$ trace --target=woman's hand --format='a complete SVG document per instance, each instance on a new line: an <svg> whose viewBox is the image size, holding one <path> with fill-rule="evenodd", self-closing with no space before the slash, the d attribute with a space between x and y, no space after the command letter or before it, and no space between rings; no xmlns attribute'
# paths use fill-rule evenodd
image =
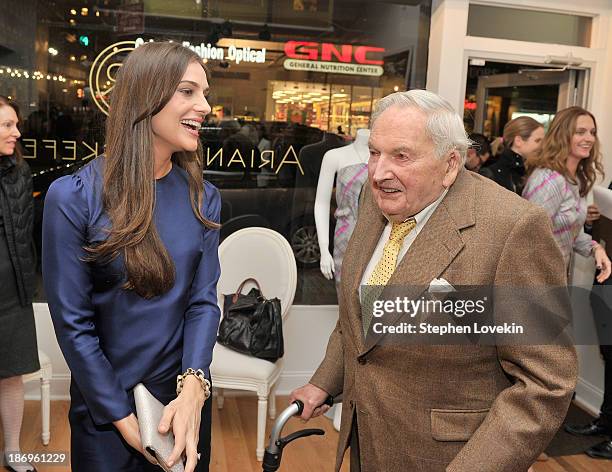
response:
<svg viewBox="0 0 612 472"><path fill-rule="evenodd" d="M202 408L205 401L205 395L200 381L194 375L189 375L184 379L182 391L177 398L169 403L165 408L158 427L160 433L165 434L172 429L175 440L175 446L168 460L168 466L171 466L179 461L184 451L187 458L185 472L193 472L199 458L197 451Z"/></svg>
<svg viewBox="0 0 612 472"><path fill-rule="evenodd" d="M602 283L609 278L611 273L612 267L611 262L607 255L605 250L602 246L596 243L593 249L594 258L595 256L596 266L600 271L596 278L599 283Z"/></svg>
<svg viewBox="0 0 612 472"><path fill-rule="evenodd" d="M127 443L133 448L142 454L153 464L157 465L157 462L151 460L150 456L144 453L144 450L141 441L138 422L136 417L133 413L123 419L112 422Z"/></svg>
<svg viewBox="0 0 612 472"><path fill-rule="evenodd" d="M600 212L596 204L592 204L587 207L587 212L586 219L585 223L590 226L591 225L592 225L594 221L598 220L600 217Z"/></svg>

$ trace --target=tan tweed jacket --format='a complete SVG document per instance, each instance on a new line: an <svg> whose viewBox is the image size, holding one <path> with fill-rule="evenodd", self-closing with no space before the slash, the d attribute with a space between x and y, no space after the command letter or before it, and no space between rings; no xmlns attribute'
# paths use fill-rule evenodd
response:
<svg viewBox="0 0 612 472"><path fill-rule="evenodd" d="M339 296L339 321L330 338L325 358L310 381L333 395L343 392L344 407L335 470L339 470L344 453L349 443L353 417L358 423L362 472L422 471L483 472L525 472L547 445L563 421L577 380L577 360L574 348L569 346L411 346L382 345L364 340L358 292L361 277L384 228L385 219L366 189L358 220L343 261L343 275ZM483 177L468 171L460 171L456 181L401 261L389 283L428 286L432 279L442 277L452 285L563 286L566 282L563 258L553 238L549 219L543 210Z"/></svg>

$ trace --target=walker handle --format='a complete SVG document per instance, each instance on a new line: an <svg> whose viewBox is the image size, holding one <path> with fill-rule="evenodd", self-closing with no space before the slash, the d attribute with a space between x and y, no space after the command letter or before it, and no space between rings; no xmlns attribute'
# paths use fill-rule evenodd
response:
<svg viewBox="0 0 612 472"><path fill-rule="evenodd" d="M278 470L282 457L283 448L289 443L299 438L314 435L325 435L324 431L320 429L306 429L294 432L285 437L281 437L281 433L286 423L292 417L302 415L304 407L303 401L296 400L280 414L272 429L269 445L265 451L263 462L263 472L274 472ZM322 405L332 406L334 403L334 399L331 395L327 397Z"/></svg>
<svg viewBox="0 0 612 472"><path fill-rule="evenodd" d="M298 416L302 414L304 407L304 403L300 400L296 400L292 403L297 406L297 411L294 415ZM333 396L329 395L328 396L327 398L326 398L321 406L326 405L331 406L329 407L333 406L335 400Z"/></svg>

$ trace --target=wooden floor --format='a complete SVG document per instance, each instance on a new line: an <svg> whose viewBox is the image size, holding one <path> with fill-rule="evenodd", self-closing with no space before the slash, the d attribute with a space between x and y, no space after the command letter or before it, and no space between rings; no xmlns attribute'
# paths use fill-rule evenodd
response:
<svg viewBox="0 0 612 472"><path fill-rule="evenodd" d="M211 467L211 472L261 472L262 468L255 458L255 446L257 401L255 397L226 397L224 409L220 411L213 407L213 437ZM318 418L305 424L297 419L290 420L283 434L307 427L316 427L324 429L326 433L325 437L312 436L293 443L286 447L280 472L316 472L333 470L335 447L338 434L333 428L330 421L324 418ZM21 443L23 452L55 453L68 452L70 433L67 419L68 401L52 401L51 442L47 447L42 446L40 439L41 428L39 402L35 401L27 401ZM612 461L592 460L583 454L552 458L545 462L538 462L534 468L536 472L612 472ZM38 470L42 472L68 472L70 467L49 466L39 465ZM286 397L278 397L278 412L287 405ZM349 472L348 464L344 464L341 472Z"/></svg>

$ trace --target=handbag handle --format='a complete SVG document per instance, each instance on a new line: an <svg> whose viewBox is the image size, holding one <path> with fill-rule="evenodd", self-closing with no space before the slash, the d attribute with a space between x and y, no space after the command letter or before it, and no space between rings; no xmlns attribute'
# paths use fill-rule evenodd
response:
<svg viewBox="0 0 612 472"><path fill-rule="evenodd" d="M261 289L259 282L254 278L247 278L241 283L236 292L233 296L232 299L232 303L236 303L236 302L238 298L239 294L241 294L244 286L249 282L253 282L256 286L260 293L263 298L265 298Z"/></svg>

